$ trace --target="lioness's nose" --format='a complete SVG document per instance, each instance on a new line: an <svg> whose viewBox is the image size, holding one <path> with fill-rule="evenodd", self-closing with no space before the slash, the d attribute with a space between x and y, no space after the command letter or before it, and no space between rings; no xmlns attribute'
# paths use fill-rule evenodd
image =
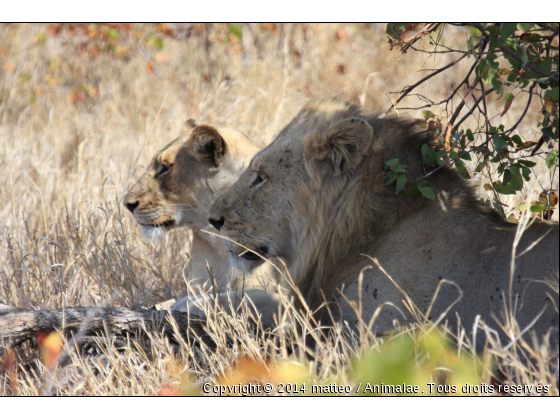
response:
<svg viewBox="0 0 560 420"><path fill-rule="evenodd" d="M223 226L225 221L224 217L222 217L219 219L215 219L211 217L208 220L210 224L211 224L218 230L220 230L222 226Z"/></svg>
<svg viewBox="0 0 560 420"><path fill-rule="evenodd" d="M138 207L139 203L139 201L125 201L124 206L131 212L132 212Z"/></svg>

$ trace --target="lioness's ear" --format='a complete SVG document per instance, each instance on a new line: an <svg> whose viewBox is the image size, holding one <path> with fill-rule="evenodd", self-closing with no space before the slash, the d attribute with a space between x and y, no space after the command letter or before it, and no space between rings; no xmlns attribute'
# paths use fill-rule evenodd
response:
<svg viewBox="0 0 560 420"><path fill-rule="evenodd" d="M189 131L198 125L194 119L188 119L183 125L181 129L181 133L184 133Z"/></svg>
<svg viewBox="0 0 560 420"><path fill-rule="evenodd" d="M370 148L373 138L373 130L370 124L363 119L352 117L344 120L325 131L320 132L316 131L309 134L304 141L304 160L308 171L313 175L320 177L336 174L346 175L352 173L359 165Z"/></svg>
<svg viewBox="0 0 560 420"><path fill-rule="evenodd" d="M191 133L185 141L184 144L191 154L201 162L206 163L216 167L220 165L225 151L225 143L222 137L216 129L207 125L198 125L192 129Z"/></svg>

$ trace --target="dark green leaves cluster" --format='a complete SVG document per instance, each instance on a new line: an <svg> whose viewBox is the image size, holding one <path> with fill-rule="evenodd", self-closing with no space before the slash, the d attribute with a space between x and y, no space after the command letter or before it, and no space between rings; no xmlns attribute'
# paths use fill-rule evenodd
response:
<svg viewBox="0 0 560 420"><path fill-rule="evenodd" d="M541 125L542 134L553 139L558 139L558 70L559 59L557 43L552 42L553 37L546 35L551 29L556 31L558 37L558 23L546 24L520 23L503 23L499 25L479 25L484 30L478 32L478 36L484 36L490 44L490 54L480 60L475 72L485 85L491 85L497 94L501 94L513 87L519 86L524 89L533 83L538 85L544 98L542 111L543 119ZM514 98L512 92L506 92L504 114ZM498 65L498 56L505 58L509 63L505 66ZM476 55L476 50L471 52Z"/></svg>
<svg viewBox="0 0 560 420"><path fill-rule="evenodd" d="M396 183L396 194L402 191L406 188L406 193L410 196L415 198L422 195L432 200L435 200L435 195L432 189L428 185L428 181L420 179L422 177L414 178L409 176L407 167L400 163L398 155L386 161L385 164L385 169L387 170L388 178L387 184Z"/></svg>
<svg viewBox="0 0 560 420"><path fill-rule="evenodd" d="M524 183L530 180L536 156L546 160L546 166L551 170L556 170L558 162L559 119L558 115L559 89L558 73L559 55L558 41L559 23L544 23L460 24L468 29L465 51L458 51L445 36L445 24L419 24L399 23L386 26L391 46L398 46L404 53L409 49L426 53L433 52L422 49L427 43L423 42L420 47L415 47L415 43L429 35L429 44L439 53L465 54L455 61L471 60L470 72L457 75L458 80L462 80L450 95L442 100L427 100L429 105L420 106L424 119L417 120L421 127L433 133L447 152L435 152L426 146L422 148L424 164L433 168L452 163L463 178L469 179L472 175L464 162L476 158L478 162L473 172L489 177L496 167L498 180L485 185L486 189L496 192L494 206L502 210L497 194L515 194L523 189ZM394 158L386 162L390 183L395 182L397 193L404 190L411 195L415 193L426 195L420 186L429 173L418 179L413 179L403 166ZM541 102L541 116L533 131L535 139L524 139L513 133L529 113L530 105ZM514 106L516 114L511 120L515 122L509 127L493 125L495 115L489 115L488 105L489 99L493 102L503 100L501 116L505 115L516 101L525 101ZM423 83L430 83L430 75L413 86L404 88L393 107L416 87ZM465 131L460 127L470 119L478 126L474 133L470 130ZM446 105L447 111L442 115L437 115L434 105ZM453 64L434 71L434 75L453 67ZM462 98L458 93L461 86L468 94ZM542 212L540 203L534 210ZM531 155L527 156L523 151L530 151ZM448 108L452 103L455 108Z"/></svg>

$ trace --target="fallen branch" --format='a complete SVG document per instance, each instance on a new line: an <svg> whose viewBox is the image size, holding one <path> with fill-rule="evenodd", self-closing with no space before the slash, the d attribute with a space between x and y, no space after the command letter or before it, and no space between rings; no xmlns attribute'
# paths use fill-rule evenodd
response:
<svg viewBox="0 0 560 420"><path fill-rule="evenodd" d="M58 330L68 336L79 334L82 338L95 337L105 334L118 338L126 337L130 333L142 335L144 331L159 332L176 342L178 332L185 338L195 338L214 348L214 343L205 329L206 321L185 312L141 309L134 309L122 307L113 308L93 307L79 307L45 310L28 310L13 307L0 303L0 345L16 345L36 337L39 333L47 334Z"/></svg>

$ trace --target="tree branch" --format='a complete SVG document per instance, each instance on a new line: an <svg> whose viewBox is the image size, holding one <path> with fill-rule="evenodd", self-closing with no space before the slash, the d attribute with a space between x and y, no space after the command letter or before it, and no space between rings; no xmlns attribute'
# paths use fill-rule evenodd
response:
<svg viewBox="0 0 560 420"><path fill-rule="evenodd" d="M112 337L125 337L129 333L141 333L145 330L159 331L173 340L176 333L175 324L180 332L185 338L187 333L192 333L206 344L215 347L215 344L205 330L206 321L184 312L175 311L171 312L156 310L134 309L122 307L114 308L86 307L80 307L46 310L29 310L11 307L0 303L0 344L4 345L22 342L30 338L34 338L38 333L50 333L57 330L69 334L75 334L79 332L84 337L94 337L100 334L108 333Z"/></svg>
<svg viewBox="0 0 560 420"><path fill-rule="evenodd" d="M548 74L537 67L527 62L525 66L534 72L544 77L546 77L557 84L559 83L559 78L552 75ZM509 55L521 64L522 64L524 60L508 48L502 45L500 48L502 51Z"/></svg>
<svg viewBox="0 0 560 420"><path fill-rule="evenodd" d="M466 57L469 54L464 54L454 61L430 74L411 86L406 87L400 97L396 101L396 102L392 104L388 111L392 109L406 96L415 89L415 88L436 75L440 73L453 66Z"/></svg>
<svg viewBox="0 0 560 420"><path fill-rule="evenodd" d="M456 131L461 124L473 113L475 108L477 107L481 100L483 100L484 96L494 91L494 90L495 89L491 88L484 91L483 92L483 93L475 102L473 106L461 119L458 123L454 125L452 130L451 131L451 132ZM466 94L465 99L467 96Z"/></svg>
<svg viewBox="0 0 560 420"><path fill-rule="evenodd" d="M528 68L534 72L544 77L546 77L557 84L559 83L559 78L556 76L548 74L537 67L527 62L524 66L523 65L524 60L508 48L502 44L499 49L513 58L517 61L524 67ZM489 36L494 36L487 32L483 26L477 23L469 23L473 26L479 30L483 34L485 38L489 39Z"/></svg>
<svg viewBox="0 0 560 420"><path fill-rule="evenodd" d="M518 126L524 118L528 111L530 105L532 101L533 93L533 91L537 83L538 82L533 82L533 83L529 89L529 96L527 104L522 114L516 123L508 130L503 134L508 134L513 132Z"/></svg>

